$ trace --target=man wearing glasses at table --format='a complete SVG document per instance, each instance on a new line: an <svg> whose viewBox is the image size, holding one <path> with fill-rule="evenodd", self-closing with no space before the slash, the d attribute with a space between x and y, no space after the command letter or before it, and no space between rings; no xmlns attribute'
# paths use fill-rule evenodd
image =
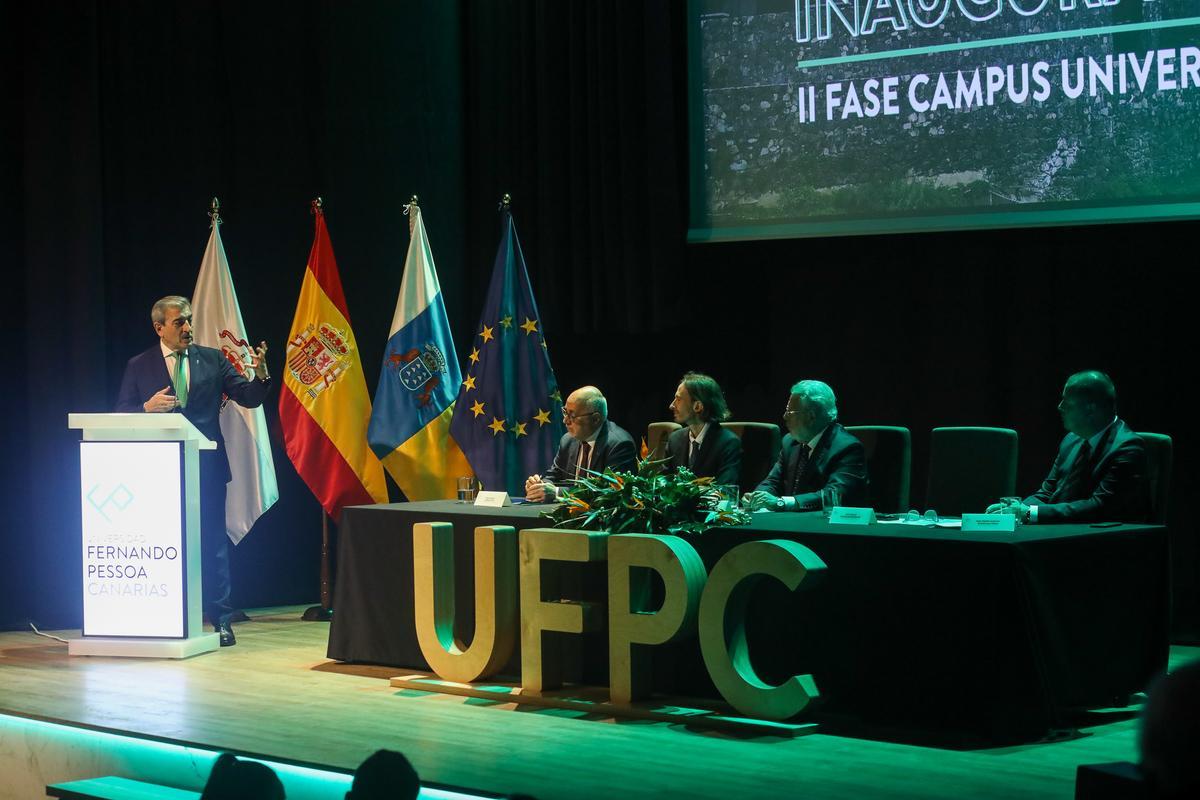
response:
<svg viewBox="0 0 1200 800"><path fill-rule="evenodd" d="M636 449L632 436L607 418L607 401L599 389L593 386L583 386L569 395L563 409L563 419L568 431L561 440L553 464L544 475L533 475L526 479L526 499L531 502L552 502L557 499L559 488L593 472L601 472L607 468L622 471L632 471L636 464Z"/></svg>
<svg viewBox="0 0 1200 800"><path fill-rule="evenodd" d="M865 503L869 481L865 461L865 451L861 442L839 424L835 393L826 383L815 380L803 380L793 385L783 416L789 434L783 440L779 458L768 475L745 499L754 511L807 511L821 508L821 490L828 485L841 491L841 505L858 506Z"/></svg>

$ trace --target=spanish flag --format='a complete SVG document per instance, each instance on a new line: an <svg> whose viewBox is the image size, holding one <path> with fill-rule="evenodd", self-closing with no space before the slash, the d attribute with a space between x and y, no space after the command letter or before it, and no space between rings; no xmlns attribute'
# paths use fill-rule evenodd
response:
<svg viewBox="0 0 1200 800"><path fill-rule="evenodd" d="M280 394L280 418L287 453L299 473L329 515L337 522L344 506L387 502L388 494L382 466L367 444L366 432L371 413L371 403L320 201L314 200L315 234L287 346L283 388Z"/></svg>

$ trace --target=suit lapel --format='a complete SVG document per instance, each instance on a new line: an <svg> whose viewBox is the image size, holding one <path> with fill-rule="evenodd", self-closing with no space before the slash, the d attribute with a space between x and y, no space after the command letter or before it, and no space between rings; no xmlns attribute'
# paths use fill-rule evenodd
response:
<svg viewBox="0 0 1200 800"><path fill-rule="evenodd" d="M606 422L601 427L597 437L593 444L590 469L596 471L602 471L604 467L603 453L606 442L608 430L608 423Z"/></svg>
<svg viewBox="0 0 1200 800"><path fill-rule="evenodd" d="M189 349L188 361L191 372L189 378L189 406L193 402L193 398L203 402L203 398L199 397L206 385L207 375L207 366L198 348L194 346Z"/></svg>
<svg viewBox="0 0 1200 800"><path fill-rule="evenodd" d="M709 427L705 435L704 439L700 444L699 451L697 455L697 467L704 462L712 451L715 441L720 435L720 424L714 420L709 422Z"/></svg>
<svg viewBox="0 0 1200 800"><path fill-rule="evenodd" d="M160 346L156 345L150 352L151 357L148 377L154 386L152 394L158 392L165 386L173 386L173 380Z"/></svg>
<svg viewBox="0 0 1200 800"><path fill-rule="evenodd" d="M1116 449L1117 444L1123 432L1123 422L1118 419L1112 424L1098 443L1092 455L1091 466L1089 476L1094 479L1100 471L1102 466Z"/></svg>
<svg viewBox="0 0 1200 800"><path fill-rule="evenodd" d="M800 465L799 463L802 446L807 443L802 443L797 440L793 439L791 450L789 454L789 466L788 475L791 477L785 489L789 494L794 487L798 486L800 481L803 476L800 471Z"/></svg>

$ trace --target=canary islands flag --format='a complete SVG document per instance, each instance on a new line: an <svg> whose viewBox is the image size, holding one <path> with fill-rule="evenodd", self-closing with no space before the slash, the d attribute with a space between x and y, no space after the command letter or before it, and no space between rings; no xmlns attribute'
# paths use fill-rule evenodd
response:
<svg viewBox="0 0 1200 800"><path fill-rule="evenodd" d="M410 224L410 242L394 316L391 324L368 431L369 444L409 501L455 498L457 477L471 474L470 465L450 434L455 399L462 379L432 254L419 208L415 202L406 208Z"/></svg>
<svg viewBox="0 0 1200 800"><path fill-rule="evenodd" d="M315 230L314 239L287 345L283 388L280 394L280 420L287 452L298 472L329 515L339 521L342 508L348 505L384 503L389 499L383 468L367 444L366 431L371 411L359 350L350 324L348 311L321 205L314 200Z"/></svg>
<svg viewBox="0 0 1200 800"><path fill-rule="evenodd" d="M511 496L524 496L524 478L549 468L564 430L562 419L562 397L551 366L546 340L510 209L505 203L501 210L501 237L487 295L454 410L451 431L485 490L507 490Z"/></svg>

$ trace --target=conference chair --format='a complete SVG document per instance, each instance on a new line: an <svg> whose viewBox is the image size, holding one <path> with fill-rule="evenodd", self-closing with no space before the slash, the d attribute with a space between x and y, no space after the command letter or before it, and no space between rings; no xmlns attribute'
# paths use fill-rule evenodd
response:
<svg viewBox="0 0 1200 800"><path fill-rule="evenodd" d="M752 491L767 475L779 456L782 438L779 426L773 423L745 422L722 422L722 427L730 430L742 440L743 453L739 482L739 486L743 492Z"/></svg>
<svg viewBox="0 0 1200 800"><path fill-rule="evenodd" d="M911 435L908 428L889 426L847 426L846 430L860 440L864 446L868 473L870 481L870 500L875 510L886 513L903 512L909 510L911 473Z"/></svg>
<svg viewBox="0 0 1200 800"><path fill-rule="evenodd" d="M1137 435L1144 439L1147 457L1147 476L1152 507L1150 521L1159 524L1165 524L1168 510L1170 486L1173 466L1173 443L1169 435L1138 431Z"/></svg>
<svg viewBox="0 0 1200 800"><path fill-rule="evenodd" d="M1018 437L1016 430L985 427L940 427L932 429L926 507L946 516L957 516L963 513L983 513L987 507L1001 497L1014 495L1017 465Z"/></svg>
<svg viewBox="0 0 1200 800"><path fill-rule="evenodd" d="M652 461L667 457L667 440L670 434L683 427L677 423L668 421L651 422L647 428L646 441L649 454L647 458Z"/></svg>

